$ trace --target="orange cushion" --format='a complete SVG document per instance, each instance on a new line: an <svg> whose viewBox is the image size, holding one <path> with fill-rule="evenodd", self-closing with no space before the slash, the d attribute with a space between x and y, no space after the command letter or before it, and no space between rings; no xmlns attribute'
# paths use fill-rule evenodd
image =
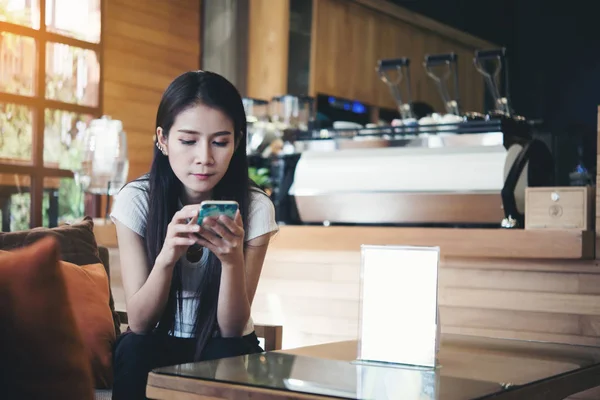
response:
<svg viewBox="0 0 600 400"><path fill-rule="evenodd" d="M111 388L113 375L112 366L112 350L116 337L112 315L109 305L109 281L104 267L101 263L79 266L61 260L60 265L65 279L68 295L77 325L81 334L90 362L96 390L97 389Z"/></svg>
<svg viewBox="0 0 600 400"><path fill-rule="evenodd" d="M109 281L104 266L100 263L80 266L64 261L58 261L65 283L69 302L91 366L95 389L106 389L111 388L113 375L112 366L112 349L116 339L116 335L113 322L112 313L109 306ZM0 254L8 252L0 250Z"/></svg>
<svg viewBox="0 0 600 400"><path fill-rule="evenodd" d="M52 228L38 227L23 231L11 232L0 232L0 250L4 250L9 251L29 245L47 236L52 236L58 241L60 250L61 260L73 263L77 265L84 265L98 263L102 262L94 233L94 224L91 217L86 216L81 221L71 224ZM109 304L111 308L115 328L117 335L120 334L120 320L114 308L114 301L111 293Z"/></svg>
<svg viewBox="0 0 600 400"><path fill-rule="evenodd" d="M58 246L54 238L46 238L27 247L11 252L3 252L0 257L0 357L3 367L0 376L0 389L6 398L38 399L53 398L67 400L93 399L94 395L91 369L84 345L71 308L63 275L60 267Z"/></svg>

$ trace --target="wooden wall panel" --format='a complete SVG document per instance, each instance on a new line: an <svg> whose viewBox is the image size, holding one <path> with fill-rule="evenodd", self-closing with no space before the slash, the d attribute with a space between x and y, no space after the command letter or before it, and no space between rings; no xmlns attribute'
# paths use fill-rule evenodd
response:
<svg viewBox="0 0 600 400"><path fill-rule="evenodd" d="M289 21L290 9L289 0L250 0L249 5L248 65L247 97L269 100L273 97L287 93L288 50L289 46Z"/></svg>
<svg viewBox="0 0 600 400"><path fill-rule="evenodd" d="M311 63L310 94L324 93L347 98L356 99L381 107L395 108L395 103L387 87L379 78L375 70L377 60L384 58L396 58L406 56L411 59L411 88L413 101L424 101L431 104L439 112L445 112L442 100L434 83L426 74L422 64L425 54L454 52L459 56L459 88L463 111L483 111L484 86L482 77L477 73L472 62L474 50L482 45L486 47L494 47L494 45L481 41L462 42L454 36L445 36L450 34L448 29L442 33L426 29L399 18L391 13L400 7L392 6L387 13L364 5L364 1L330 0L314 0L313 17L313 51Z"/></svg>
<svg viewBox="0 0 600 400"><path fill-rule="evenodd" d="M122 120L127 134L130 165L129 180L137 177L148 171L152 158L156 111L163 91L175 77L186 71L198 69L200 64L200 18L201 2L197 0L171 0L167 2L158 2L151 0L106 0L104 8L103 112L115 119Z"/></svg>

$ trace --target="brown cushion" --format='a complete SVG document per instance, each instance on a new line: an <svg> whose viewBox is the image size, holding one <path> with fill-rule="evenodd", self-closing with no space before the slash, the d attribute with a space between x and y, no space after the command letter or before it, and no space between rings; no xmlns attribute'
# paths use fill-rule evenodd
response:
<svg viewBox="0 0 600 400"><path fill-rule="evenodd" d="M0 249L6 251L26 246L35 242L43 237L52 236L58 241L62 260L78 265L84 265L102 262L99 257L98 248L93 231L94 226L92 218L86 216L82 221L68 225L64 225L54 228L49 228L39 227L28 230L16 232L0 233Z"/></svg>
<svg viewBox="0 0 600 400"><path fill-rule="evenodd" d="M102 264L92 264L81 266L62 261L60 264L65 281L69 298L77 325L82 337L88 355L94 381L94 388L99 389L112 388L113 373L112 366L112 350L116 340L116 336L111 311L108 305L109 295L109 284L108 277Z"/></svg>
<svg viewBox="0 0 600 400"><path fill-rule="evenodd" d="M12 399L57 399L70 400L93 399L94 393L89 361L70 306L64 279L59 263L59 253L57 241L52 238L47 238L30 246L13 252L0 254L0 354L2 369L0 376L0 386L3 398Z"/></svg>
<svg viewBox="0 0 600 400"><path fill-rule="evenodd" d="M54 228L47 228L39 227L24 231L16 232L0 233L0 250L11 250L23 247L31 244L44 237L53 236L58 242L62 260L78 265L86 265L90 264L101 263L98 248L94 234L94 226L92 218L86 216L82 221L69 225L65 225ZM120 334L120 322L119 317L114 308L114 302L111 290L110 292L109 301L109 306L112 313L113 321L116 334Z"/></svg>

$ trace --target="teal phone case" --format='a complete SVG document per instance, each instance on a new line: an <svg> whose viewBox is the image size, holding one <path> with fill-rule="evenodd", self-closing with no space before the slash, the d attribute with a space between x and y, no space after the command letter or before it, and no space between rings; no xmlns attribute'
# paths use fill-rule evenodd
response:
<svg viewBox="0 0 600 400"><path fill-rule="evenodd" d="M201 225L204 218L209 217L217 217L221 215L225 215L234 220L238 208L238 204L209 204L202 206L199 212L197 223Z"/></svg>

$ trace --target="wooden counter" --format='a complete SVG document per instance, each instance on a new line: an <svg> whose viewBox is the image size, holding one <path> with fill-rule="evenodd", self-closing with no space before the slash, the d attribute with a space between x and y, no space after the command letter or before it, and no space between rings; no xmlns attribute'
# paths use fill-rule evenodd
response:
<svg viewBox="0 0 600 400"><path fill-rule="evenodd" d="M600 345L600 261L593 259L593 236L590 232L405 228L282 226L279 233L273 238L268 251L252 310L254 320L260 324L283 324L283 349L335 341L356 339L358 332L360 244L438 245L441 249L440 289L439 295L442 332L594 345ZM114 225L95 219L95 232L98 243L111 247L111 279L116 303L124 305ZM394 312L392 306L383 312Z"/></svg>
<svg viewBox="0 0 600 400"><path fill-rule="evenodd" d="M253 316L257 322L283 324L283 347L288 348L356 338L358 329L360 244L440 245L441 250L440 290L441 324L444 332L595 345L600 345L600 269L593 257L594 238L592 232L456 229L283 226L271 242L253 305Z"/></svg>

